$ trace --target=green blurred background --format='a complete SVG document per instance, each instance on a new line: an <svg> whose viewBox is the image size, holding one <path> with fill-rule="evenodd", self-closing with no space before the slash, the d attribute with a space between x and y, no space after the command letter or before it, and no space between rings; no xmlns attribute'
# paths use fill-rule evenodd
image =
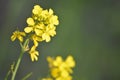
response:
<svg viewBox="0 0 120 80"><path fill-rule="evenodd" d="M73 80L120 80L120 0L0 0L0 80L3 80L12 63L18 59L20 48L18 42L19 41L11 42L10 37L12 33L18 27L21 31L26 25L26 18L30 16L31 16L31 11L34 5L37 4L41 5L44 9L48 9L51 8L54 10L55 14L59 16L60 24L57 28L57 34L52 40L49 44L44 42L39 44L38 50L40 51L39 61L35 62L31 62L29 55L28 53L24 54L20 67L17 74L16 80L19 80L29 72L33 72L33 75L27 80L38 80L38 79L46 76L48 72L48 66L46 60L47 55L52 56L62 55L65 59L69 54L73 55L76 61L76 66L74 69Z"/></svg>

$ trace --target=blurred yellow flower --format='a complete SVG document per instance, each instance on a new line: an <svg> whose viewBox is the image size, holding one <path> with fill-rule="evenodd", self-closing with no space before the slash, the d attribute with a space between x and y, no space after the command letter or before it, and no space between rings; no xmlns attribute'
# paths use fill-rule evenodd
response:
<svg viewBox="0 0 120 80"><path fill-rule="evenodd" d="M36 47L37 46L32 46L31 50L29 52L32 62L33 61L37 60L36 61L38 60L39 53L36 49L35 51Z"/></svg>
<svg viewBox="0 0 120 80"><path fill-rule="evenodd" d="M60 70L58 68L54 68L52 69L51 70L51 75L55 78L59 76Z"/></svg>
<svg viewBox="0 0 120 80"><path fill-rule="evenodd" d="M25 36L27 35L23 32L18 31L20 30L15 30L17 31L13 32L13 36L12 34L11 39L13 42L17 37L19 41L22 42L23 42L23 36Z"/></svg>
<svg viewBox="0 0 120 80"><path fill-rule="evenodd" d="M53 79L49 77L48 78L44 78L41 80L53 80Z"/></svg>
<svg viewBox="0 0 120 80"><path fill-rule="evenodd" d="M75 62L72 56L70 54L65 61L68 66L71 67L75 67Z"/></svg>
<svg viewBox="0 0 120 80"><path fill-rule="evenodd" d="M54 80L72 80L72 76L63 77L61 76L59 77L58 77Z"/></svg>
<svg viewBox="0 0 120 80"><path fill-rule="evenodd" d="M51 69L53 66L53 60L54 62L53 57L52 59L49 55L47 58L47 60L49 64L48 64Z"/></svg>
<svg viewBox="0 0 120 80"><path fill-rule="evenodd" d="M50 73L53 78L53 79L58 80L72 80L72 76L69 74L72 74L73 71L72 70L73 67L75 67L75 62L72 56L70 55L65 59L67 60L63 60L61 56L59 56L55 57L57 58L47 57L48 64L49 62Z"/></svg>
<svg viewBox="0 0 120 80"><path fill-rule="evenodd" d="M61 56L57 56L55 60L53 62L53 66L59 67L63 62L62 57Z"/></svg>

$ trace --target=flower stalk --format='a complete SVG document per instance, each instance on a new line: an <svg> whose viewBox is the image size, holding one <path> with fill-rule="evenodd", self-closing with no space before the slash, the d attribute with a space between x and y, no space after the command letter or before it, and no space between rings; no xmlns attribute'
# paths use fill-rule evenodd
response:
<svg viewBox="0 0 120 80"><path fill-rule="evenodd" d="M22 46L22 43L20 43L21 47L21 51L19 57L15 66L15 68L12 74L11 80L15 80L15 77L18 69L21 61L24 53L26 52L28 43L29 43L29 39L26 39L26 40Z"/></svg>

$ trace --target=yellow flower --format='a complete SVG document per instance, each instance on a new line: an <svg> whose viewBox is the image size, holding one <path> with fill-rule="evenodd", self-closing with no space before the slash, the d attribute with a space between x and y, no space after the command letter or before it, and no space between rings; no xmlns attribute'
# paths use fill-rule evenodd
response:
<svg viewBox="0 0 120 80"><path fill-rule="evenodd" d="M58 16L54 15L53 14L53 10L51 9L50 8L48 13L49 17L49 23L53 25L58 25L59 23Z"/></svg>
<svg viewBox="0 0 120 80"><path fill-rule="evenodd" d="M33 11L32 9L32 13L35 15L39 15L42 11L42 8L38 5L35 5Z"/></svg>
<svg viewBox="0 0 120 80"><path fill-rule="evenodd" d="M57 56L55 59L51 57L47 57L47 61L49 62L50 73L52 77L56 80L72 80L72 76L69 74L72 74L72 68L75 67L75 62L72 56L70 55L65 59L67 60L63 60L61 56Z"/></svg>
<svg viewBox="0 0 120 80"><path fill-rule="evenodd" d="M23 42L23 36L25 36L27 35L23 32L21 32L17 30L14 32L13 33L12 37L11 35L11 40L14 41L17 37L19 41L22 42Z"/></svg>
<svg viewBox="0 0 120 80"><path fill-rule="evenodd" d="M55 29L57 29L52 25L48 25L50 26L47 26L42 36L42 39L46 41L47 42L48 42L52 39L51 38L50 36L54 37L52 36L56 35L56 33Z"/></svg>
<svg viewBox="0 0 120 80"><path fill-rule="evenodd" d="M30 56L32 61L36 60L37 62L39 54L39 53L36 49L35 51L36 47L37 46L32 46L31 50L29 52Z"/></svg>
<svg viewBox="0 0 120 80"><path fill-rule="evenodd" d="M47 21L48 15L49 15L48 10L43 10L40 15L41 19L42 20L43 20Z"/></svg>
<svg viewBox="0 0 120 80"><path fill-rule="evenodd" d="M53 10L51 9L49 9L49 15L53 15Z"/></svg>
<svg viewBox="0 0 120 80"><path fill-rule="evenodd" d="M52 9L46 10L48 9L44 10L38 5L35 5L32 11L32 17L27 18L27 21L26 21L28 25L28 26L24 28L24 30L26 33L30 33L35 34L40 37L47 42L48 42L52 39L50 38L56 35L56 30L55 32L56 28L56 27L59 23L58 16L57 16L52 13L54 13Z"/></svg>
<svg viewBox="0 0 120 80"><path fill-rule="evenodd" d="M50 20L50 24L57 25L59 24L58 18L59 17L55 15L51 17Z"/></svg>

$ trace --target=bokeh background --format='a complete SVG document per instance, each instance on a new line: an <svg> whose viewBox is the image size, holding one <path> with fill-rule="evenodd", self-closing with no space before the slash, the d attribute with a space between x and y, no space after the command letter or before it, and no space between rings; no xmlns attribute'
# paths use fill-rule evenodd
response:
<svg viewBox="0 0 120 80"><path fill-rule="evenodd" d="M18 42L19 41L11 42L10 37L12 33L17 27L22 31L23 29L26 25L26 21L27 17L31 16L31 11L34 5L37 4L41 5L44 9L47 9L52 8L55 12L55 14L59 16L60 24L57 28L57 35L53 38L52 39L50 43L46 43L44 42L40 43L38 49L40 53L39 60L40 61L35 62L31 62L31 61L28 53L24 54L21 64L16 77L16 80L22 80L20 79L30 72L33 72L33 75L27 80L38 80L38 79L46 76L48 72L48 66L46 61L46 57L49 56L54 56L60 55L64 57L62 58L66 58L68 55L72 55L75 58L76 62L76 66L74 69L73 80L120 80L120 0L0 0L0 80L4 80L4 78L12 63L18 59L20 48Z"/></svg>

